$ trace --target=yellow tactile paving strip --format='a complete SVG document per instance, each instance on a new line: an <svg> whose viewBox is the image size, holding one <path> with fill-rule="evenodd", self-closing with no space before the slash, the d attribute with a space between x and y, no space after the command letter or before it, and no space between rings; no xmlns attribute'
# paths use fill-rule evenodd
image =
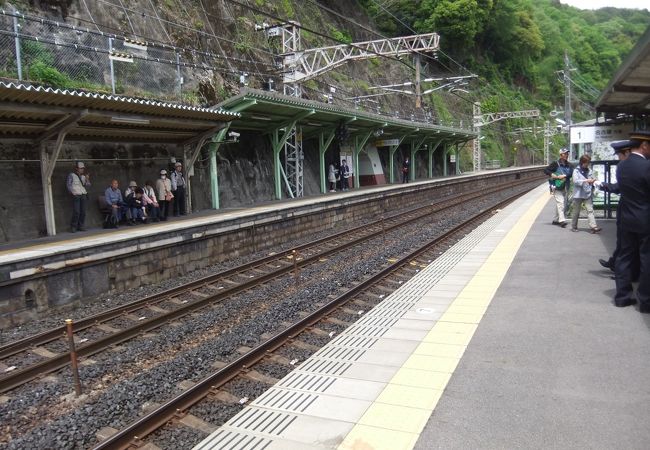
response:
<svg viewBox="0 0 650 450"><path fill-rule="evenodd" d="M464 352L528 232L549 198L546 192L531 206L509 231L412 354L345 438L339 446L339 450L396 450L413 448L459 362Z"/></svg>

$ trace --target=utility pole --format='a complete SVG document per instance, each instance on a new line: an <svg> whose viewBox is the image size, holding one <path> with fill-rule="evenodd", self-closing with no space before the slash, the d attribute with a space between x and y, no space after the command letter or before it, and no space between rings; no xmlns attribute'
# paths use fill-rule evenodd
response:
<svg viewBox="0 0 650 450"><path fill-rule="evenodd" d="M414 59L416 70L416 93L415 91L416 97L416 108L420 109L422 107L421 90L421 65L420 54L415 54Z"/></svg>
<svg viewBox="0 0 650 450"><path fill-rule="evenodd" d="M565 65L564 70L564 78L563 76L565 91L565 105L564 110L566 126L569 127L572 125L571 93L571 84L570 73L571 69L570 66L570 62L567 51L565 49L564 58Z"/></svg>

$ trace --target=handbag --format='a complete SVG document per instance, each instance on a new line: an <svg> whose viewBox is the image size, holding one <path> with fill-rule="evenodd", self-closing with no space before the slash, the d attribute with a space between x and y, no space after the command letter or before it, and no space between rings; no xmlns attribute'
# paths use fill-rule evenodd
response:
<svg viewBox="0 0 650 450"><path fill-rule="evenodd" d="M165 194L165 201L171 201L174 197L174 196L171 192L167 191Z"/></svg>

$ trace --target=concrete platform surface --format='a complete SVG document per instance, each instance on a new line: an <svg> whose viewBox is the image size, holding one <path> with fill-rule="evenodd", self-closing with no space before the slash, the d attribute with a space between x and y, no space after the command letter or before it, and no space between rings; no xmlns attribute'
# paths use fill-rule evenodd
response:
<svg viewBox="0 0 650 450"><path fill-rule="evenodd" d="M549 201L531 229L499 288L417 443L415 449L649 449L650 443L650 315L641 315L635 307L619 308L613 307L614 282L609 271L598 265L597 258L605 258L614 249L615 221L598 220L603 230L599 235L588 234L586 221L580 220L581 232L576 233L551 225L554 205Z"/></svg>

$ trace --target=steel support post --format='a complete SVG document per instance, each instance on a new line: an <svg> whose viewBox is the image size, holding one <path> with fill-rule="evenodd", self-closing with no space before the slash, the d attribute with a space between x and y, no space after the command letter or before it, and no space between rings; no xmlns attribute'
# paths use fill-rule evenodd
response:
<svg viewBox="0 0 650 450"><path fill-rule="evenodd" d="M389 151L389 170L390 172L389 177L389 181L392 185L395 181L395 174L394 159L394 155L398 148L399 148L399 144L395 146L390 146Z"/></svg>
<svg viewBox="0 0 650 450"><path fill-rule="evenodd" d="M415 181L415 174L417 166L416 163L416 156L417 152L421 150L424 143L426 139L426 136L417 141L411 141L410 155L411 167L409 173L409 181Z"/></svg>
<svg viewBox="0 0 650 450"><path fill-rule="evenodd" d="M110 75L112 94L116 94L115 81L114 66L114 62L112 58L110 58L110 54L112 53L113 49L113 39L114 38L110 37L108 38L109 58Z"/></svg>
<svg viewBox="0 0 650 450"><path fill-rule="evenodd" d="M210 160L210 181L212 204L212 209L220 209L219 196L218 171L217 168L217 152L219 144L215 142L211 142L209 146Z"/></svg>
<svg viewBox="0 0 650 450"><path fill-rule="evenodd" d="M481 106L479 102L475 102L473 105L473 130L477 135L473 142L473 171L476 172L481 170L481 161L482 157L481 153L480 132L482 124Z"/></svg>
<svg viewBox="0 0 650 450"><path fill-rule="evenodd" d="M22 71L22 66L21 47L19 35L19 29L18 18L15 16L13 16L13 23L15 39L16 62L17 66L18 78L21 82L23 80Z"/></svg>
<svg viewBox="0 0 650 450"><path fill-rule="evenodd" d="M46 227L48 236L52 236L56 235L56 228L52 190L52 184L51 179L56 163L59 154L67 132L62 132L58 134L56 143L51 155L48 154L46 144L43 140L40 145L41 173L45 212Z"/></svg>
<svg viewBox="0 0 650 450"><path fill-rule="evenodd" d="M325 160L324 156L326 152L334 138L335 134L335 130L330 130L327 134L324 132L319 133L319 154L320 176L320 181L321 193L325 193L328 191L327 186L327 168L325 164Z"/></svg>
<svg viewBox="0 0 650 450"><path fill-rule="evenodd" d="M355 136L355 145L353 153L353 165L354 185L355 189L360 187L359 172L359 155L364 148L368 140L375 130L371 130L365 134Z"/></svg>
<svg viewBox="0 0 650 450"><path fill-rule="evenodd" d="M430 179L433 178L433 156L435 151L443 141L444 140L440 139L428 150L428 176Z"/></svg>

